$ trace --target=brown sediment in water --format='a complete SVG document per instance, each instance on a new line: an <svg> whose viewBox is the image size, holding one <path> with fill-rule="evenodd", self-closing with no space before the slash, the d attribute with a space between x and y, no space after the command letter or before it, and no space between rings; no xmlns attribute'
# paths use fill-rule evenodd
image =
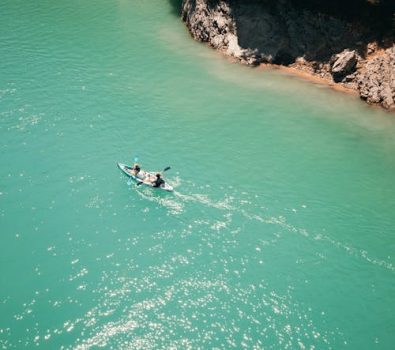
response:
<svg viewBox="0 0 395 350"><path fill-rule="evenodd" d="M261 64L256 68L263 70L272 70L279 71L285 75L294 77L314 84L323 85L328 87L336 91L359 97L359 92L353 88L347 87L343 85L335 83L331 78L323 77L317 75L308 71L301 70L300 68L294 67L289 67L280 65L272 64ZM376 104L367 104L371 108L375 108L393 114L395 113L395 108L383 109L380 105Z"/></svg>
<svg viewBox="0 0 395 350"><path fill-rule="evenodd" d="M334 90L350 94L356 96L360 95L357 93L359 92L354 89L335 83L332 79L324 77L319 76L314 74L294 67L289 67L280 65L272 64L265 64L267 63L258 65L258 69L267 70L276 70L281 72L287 75L293 76L298 78L315 84L324 85L329 87Z"/></svg>

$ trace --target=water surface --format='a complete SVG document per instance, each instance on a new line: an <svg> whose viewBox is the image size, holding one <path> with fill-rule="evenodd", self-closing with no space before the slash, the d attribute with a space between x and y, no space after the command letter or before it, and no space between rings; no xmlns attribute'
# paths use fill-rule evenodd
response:
<svg viewBox="0 0 395 350"><path fill-rule="evenodd" d="M394 343L395 247L395 181L395 121L393 116L365 105L355 98L275 72L264 72L234 64L201 44L193 42L167 1L27 1L5 0L0 4L0 157L0 346L5 349L85 349L101 347L119 349L392 349ZM176 191L171 194L131 185L116 167L116 162L132 162L137 155L144 168L155 170L172 167L165 175Z"/></svg>

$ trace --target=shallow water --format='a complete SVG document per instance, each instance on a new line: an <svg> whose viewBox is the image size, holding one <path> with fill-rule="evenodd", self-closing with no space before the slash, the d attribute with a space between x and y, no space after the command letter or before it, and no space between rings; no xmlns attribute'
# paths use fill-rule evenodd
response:
<svg viewBox="0 0 395 350"><path fill-rule="evenodd" d="M32 3L7 0L0 3L0 155L0 347L7 349L87 349L91 348L136 349L392 349L394 343L395 247L395 182L395 117L364 105L358 99L278 73L256 70L231 63L203 45L193 42L167 1L40 1ZM154 170L172 166L165 176L176 192L170 194L131 185L116 167L116 162L132 162L137 155L143 167Z"/></svg>

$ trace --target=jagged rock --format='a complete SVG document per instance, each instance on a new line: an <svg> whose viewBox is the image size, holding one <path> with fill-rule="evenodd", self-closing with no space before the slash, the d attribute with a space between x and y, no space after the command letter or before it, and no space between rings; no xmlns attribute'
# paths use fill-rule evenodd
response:
<svg viewBox="0 0 395 350"><path fill-rule="evenodd" d="M378 47L377 42L370 42L372 43L368 43L367 48L367 54L372 54L377 51Z"/></svg>
<svg viewBox="0 0 395 350"><path fill-rule="evenodd" d="M335 82L340 82L347 76L353 73L355 70L358 59L355 50L351 51L346 49L342 52L336 55L332 60L333 63L331 67L331 71L333 78Z"/></svg>
<svg viewBox="0 0 395 350"><path fill-rule="evenodd" d="M242 51L239 57L242 62L247 64L249 65L256 66L262 63L263 59L258 50L257 50L245 49L247 50L242 50Z"/></svg>
<svg viewBox="0 0 395 350"><path fill-rule="evenodd" d="M388 109L395 109L395 44L394 46L386 50L380 55L379 55L370 61L368 61L361 71L357 78L358 86L361 98L365 100L369 103L379 103Z"/></svg>
<svg viewBox="0 0 395 350"><path fill-rule="evenodd" d="M226 51L227 55L235 57L241 57L243 51L241 49L238 43L238 39L236 35L232 33L231 33L227 35L228 42L228 46Z"/></svg>
<svg viewBox="0 0 395 350"><path fill-rule="evenodd" d="M206 0L184 0L182 7L182 16L195 40L208 43L212 47L222 51L231 56L240 58L243 52L239 46L234 24L229 5L224 1L211 2Z"/></svg>

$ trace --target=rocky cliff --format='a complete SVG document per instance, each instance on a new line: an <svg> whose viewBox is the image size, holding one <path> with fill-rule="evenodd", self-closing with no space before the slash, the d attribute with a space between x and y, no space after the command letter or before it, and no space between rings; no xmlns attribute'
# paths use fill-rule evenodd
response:
<svg viewBox="0 0 395 350"><path fill-rule="evenodd" d="M264 63L290 66L321 77L355 90L359 91L361 98L372 104L379 104L387 109L395 110L395 48L393 31L394 23L392 8L388 3L380 4L378 0L354 0L354 4L341 7L341 2L335 0L326 6L317 1L295 0L183 0L181 14L194 39L201 41L246 64L255 66Z"/></svg>

